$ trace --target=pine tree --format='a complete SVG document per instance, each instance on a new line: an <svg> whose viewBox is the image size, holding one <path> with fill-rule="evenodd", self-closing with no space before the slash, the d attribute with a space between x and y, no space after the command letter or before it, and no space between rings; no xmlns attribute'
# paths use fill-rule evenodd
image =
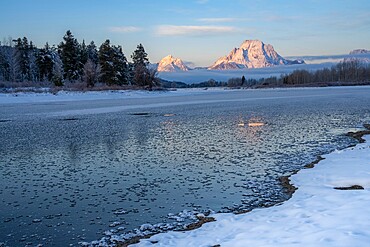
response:
<svg viewBox="0 0 370 247"><path fill-rule="evenodd" d="M101 80L109 85L114 84L115 80L114 79L114 68L112 60L113 56L113 52L111 48L110 42L111 41L107 39L100 47L99 50L99 58L101 69Z"/></svg>
<svg viewBox="0 0 370 247"><path fill-rule="evenodd" d="M27 37L23 37L23 39L19 38L15 40L14 39L15 45L15 56L16 62L18 65L18 69L20 69L16 72L17 76L17 80L24 81L30 81L31 77L30 58L30 54L32 49L33 48L29 45Z"/></svg>
<svg viewBox="0 0 370 247"><path fill-rule="evenodd" d="M122 47L120 46L113 46L112 48L114 52L113 62L115 73L116 78L118 79L118 85L128 84L128 67L127 60L122 50Z"/></svg>
<svg viewBox="0 0 370 247"><path fill-rule="evenodd" d="M91 41L89 45L87 45L87 55L88 59L92 61L93 63L98 64L99 62L99 60L97 48L94 42L95 41Z"/></svg>
<svg viewBox="0 0 370 247"><path fill-rule="evenodd" d="M55 52L58 50L54 47L53 46L52 51L53 64L52 77L52 82L53 82L55 86L60 87L58 86L63 86L63 71L64 73L63 67L63 63L59 55L59 53Z"/></svg>
<svg viewBox="0 0 370 247"><path fill-rule="evenodd" d="M39 73L39 68L36 60L39 52L39 49L35 46L34 46L32 41L30 41L29 50L29 54L30 72L30 81L35 82L40 80Z"/></svg>
<svg viewBox="0 0 370 247"><path fill-rule="evenodd" d="M6 54L8 49L12 47L0 46L0 81L9 81L9 63L8 63Z"/></svg>
<svg viewBox="0 0 370 247"><path fill-rule="evenodd" d="M54 64L53 57L53 53L48 43L46 43L44 47L45 48L40 49L40 50L37 56L36 61L37 64L39 69L39 77L41 81L48 80L46 81L51 81L53 76L53 68Z"/></svg>
<svg viewBox="0 0 370 247"><path fill-rule="evenodd" d="M144 48L142 44L139 44L137 47L137 48L133 53L131 57L133 61L135 67L138 66L147 66L149 63L148 54L146 53Z"/></svg>
<svg viewBox="0 0 370 247"><path fill-rule="evenodd" d="M99 61L101 68L101 80L109 85L115 84L119 85L128 84L127 73L127 60L122 51L122 46L111 46L110 40L106 40L99 48Z"/></svg>
<svg viewBox="0 0 370 247"><path fill-rule="evenodd" d="M133 81L136 85L149 87L150 90L155 84L156 70L151 70L148 68L149 64L148 54L146 53L144 48L142 44L139 44L136 49L133 53L131 57L133 61Z"/></svg>
<svg viewBox="0 0 370 247"><path fill-rule="evenodd" d="M75 39L70 30L68 30L63 38L64 42L61 42L58 47L59 49L59 53L62 63L63 63L64 79L72 81L79 80L81 77L83 68L83 64L81 62L81 49L77 39Z"/></svg>
<svg viewBox="0 0 370 247"><path fill-rule="evenodd" d="M83 41L81 45L80 44L79 54L80 58L79 56L79 62L80 64L78 65L83 67L86 63L88 59L88 50L84 40Z"/></svg>

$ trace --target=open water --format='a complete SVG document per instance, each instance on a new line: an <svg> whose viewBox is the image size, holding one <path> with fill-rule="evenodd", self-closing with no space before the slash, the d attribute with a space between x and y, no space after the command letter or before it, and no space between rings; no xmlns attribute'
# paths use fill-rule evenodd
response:
<svg viewBox="0 0 370 247"><path fill-rule="evenodd" d="M180 228L185 224L193 221L197 213L241 211L275 204L288 198L279 181L279 177L290 174L294 171L315 160L318 155L346 147L357 142L344 134L350 131L359 130L363 123L370 123L370 87L349 87L342 88L236 91L206 93L188 96L168 97L164 92L162 97L124 100L108 100L21 104L0 104L0 242L5 246L35 246L39 244L46 246L78 246L80 242L88 242L117 234L133 233L135 229L148 230L154 224L163 229Z"/></svg>

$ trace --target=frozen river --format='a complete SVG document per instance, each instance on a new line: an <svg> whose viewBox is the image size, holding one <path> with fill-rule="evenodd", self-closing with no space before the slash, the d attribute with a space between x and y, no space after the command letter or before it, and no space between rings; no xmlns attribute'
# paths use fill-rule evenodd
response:
<svg viewBox="0 0 370 247"><path fill-rule="evenodd" d="M177 227L192 220L192 212L223 211L240 211L260 206L266 206L285 200L287 196L279 182L279 177L301 168L321 154L357 143L343 134L360 128L364 122L370 122L370 87L343 87L339 88L284 89L188 92L184 93L156 92L138 97L121 97L116 94L99 97L85 97L80 100L78 96L50 98L14 96L0 97L0 240L6 246L38 245L53 246L77 245L82 241L90 241L114 234L124 234L144 224L169 223L168 227ZM249 123L262 123L249 127Z"/></svg>

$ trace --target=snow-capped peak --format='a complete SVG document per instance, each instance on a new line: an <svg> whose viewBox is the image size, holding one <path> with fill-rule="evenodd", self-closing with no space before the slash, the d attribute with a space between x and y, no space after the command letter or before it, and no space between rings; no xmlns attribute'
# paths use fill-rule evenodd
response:
<svg viewBox="0 0 370 247"><path fill-rule="evenodd" d="M265 44L259 40L245 40L240 46L239 48L234 48L228 55L217 60L209 69L219 69L224 70L228 69L251 68L258 68L269 67L277 65L284 65L300 63L304 63L305 62L291 61L287 60L282 57L274 50L273 46L269 44Z"/></svg>
<svg viewBox="0 0 370 247"><path fill-rule="evenodd" d="M348 54L352 55L361 54L370 54L370 50L362 49L355 49L357 50L353 50Z"/></svg>
<svg viewBox="0 0 370 247"><path fill-rule="evenodd" d="M181 59L173 57L172 55L169 55L165 57L161 59L161 60L158 64L158 69L157 67L158 72L169 72L184 71L188 71L189 69L184 63Z"/></svg>

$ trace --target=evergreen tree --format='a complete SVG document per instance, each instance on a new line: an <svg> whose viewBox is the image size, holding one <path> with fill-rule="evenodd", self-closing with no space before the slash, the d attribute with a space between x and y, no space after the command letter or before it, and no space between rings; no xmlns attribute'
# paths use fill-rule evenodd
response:
<svg viewBox="0 0 370 247"><path fill-rule="evenodd" d="M33 47L29 45L27 37L23 37L23 39L19 38L15 40L14 39L15 45L15 56L16 62L18 65L18 69L20 69L16 72L17 74L17 79L21 81L27 81L31 80L31 75L30 58L30 54Z"/></svg>
<svg viewBox="0 0 370 247"><path fill-rule="evenodd" d="M109 85L114 84L115 80L114 79L114 68L112 60L113 54L113 52L111 48L110 41L108 38L100 47L99 50L99 58L101 69L101 80Z"/></svg>
<svg viewBox="0 0 370 247"><path fill-rule="evenodd" d="M37 64L39 69L39 77L41 81L42 81L46 80L51 81L53 76L53 68L54 64L53 57L53 53L48 43L46 43L44 48L40 49L40 50L37 56L36 61Z"/></svg>
<svg viewBox="0 0 370 247"><path fill-rule="evenodd" d="M83 63L81 63L81 49L77 39L75 39L70 30L68 30L63 38L64 42L61 42L58 47L59 54L62 62L63 64L64 78L71 81L78 80L81 78L83 66Z"/></svg>
<svg viewBox="0 0 370 247"><path fill-rule="evenodd" d="M6 50L7 50L12 47L10 47L0 46L0 81L9 81L9 76L10 78L9 71L9 62L7 61Z"/></svg>
<svg viewBox="0 0 370 247"><path fill-rule="evenodd" d="M118 83L119 85L128 84L128 65L127 60L122 50L122 47L120 46L114 46L112 47L113 51L113 63L116 76L118 80Z"/></svg>
<svg viewBox="0 0 370 247"><path fill-rule="evenodd" d="M55 86L63 86L63 71L64 73L63 67L63 63L57 51L57 48L53 47L52 50L53 66L52 75L52 82L53 82Z"/></svg>
<svg viewBox="0 0 370 247"><path fill-rule="evenodd" d="M101 80L109 85L115 84L117 85L128 84L127 73L127 60L122 51L122 46L111 46L110 40L106 40L99 48L99 61L101 68Z"/></svg>
<svg viewBox="0 0 370 247"><path fill-rule="evenodd" d="M147 66L149 63L148 54L146 53L144 48L142 44L139 44L137 47L137 48L133 53L131 57L133 61L134 66Z"/></svg>
<svg viewBox="0 0 370 247"><path fill-rule="evenodd" d="M29 49L29 53L30 71L30 81L34 82L40 80L39 73L39 68L36 60L39 52L39 49L35 46L33 44L31 40L30 42Z"/></svg>
<svg viewBox="0 0 370 247"><path fill-rule="evenodd" d="M93 63L98 64L99 62L99 60L97 48L94 42L95 41L91 41L89 45L87 45L87 58L93 62Z"/></svg>
<svg viewBox="0 0 370 247"><path fill-rule="evenodd" d="M79 57L80 55L79 59L80 67L81 65L83 66L85 65L88 59L88 50L84 40L83 40L82 44L80 46Z"/></svg>
<svg viewBox="0 0 370 247"><path fill-rule="evenodd" d="M133 61L133 80L134 84L141 86L147 86L150 90L155 84L156 70L151 70L148 68L149 64L148 54L146 53L144 48L142 44L139 44L136 49L133 53L131 57Z"/></svg>

